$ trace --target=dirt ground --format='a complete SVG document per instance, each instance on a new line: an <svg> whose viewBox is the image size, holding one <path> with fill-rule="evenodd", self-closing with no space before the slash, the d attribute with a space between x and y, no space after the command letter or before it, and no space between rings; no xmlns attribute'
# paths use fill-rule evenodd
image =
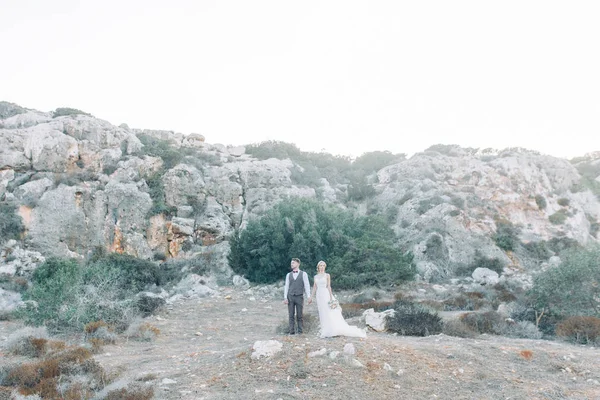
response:
<svg viewBox="0 0 600 400"><path fill-rule="evenodd" d="M287 309L279 299L250 298L247 294L224 287L217 297L182 301L147 319L162 332L154 342L143 342L121 339L114 345L104 346L102 353L94 356L107 370L120 372L120 379L127 381L144 380L155 387L155 398L160 399L499 399L600 399L600 349L550 341L517 339L483 335L473 340L440 335L425 337L407 337L371 332L366 339L340 337L325 339L318 338L315 331L302 335L288 336L276 333L276 328L287 319ZM271 358L250 359L254 341L279 340L283 345L283 350ZM19 326L13 322L0 322L0 338ZM342 350L347 342L355 345L356 355L346 355ZM305 307L305 313L316 315L316 304ZM309 357L309 353L324 348L326 355ZM340 352L336 358L329 357L332 351Z"/></svg>

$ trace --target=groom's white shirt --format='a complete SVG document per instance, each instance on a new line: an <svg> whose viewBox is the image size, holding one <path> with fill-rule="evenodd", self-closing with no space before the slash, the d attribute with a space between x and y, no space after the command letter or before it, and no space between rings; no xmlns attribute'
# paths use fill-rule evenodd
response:
<svg viewBox="0 0 600 400"><path fill-rule="evenodd" d="M293 274L293 272L289 272L286 276L285 280L284 295L284 300L287 299L288 292L289 288L289 277L290 273L292 275L292 279L296 280L298 275L303 271L299 270L297 274ZM310 298L310 286L308 278L308 274L304 273L303 272L304 288L307 298Z"/></svg>

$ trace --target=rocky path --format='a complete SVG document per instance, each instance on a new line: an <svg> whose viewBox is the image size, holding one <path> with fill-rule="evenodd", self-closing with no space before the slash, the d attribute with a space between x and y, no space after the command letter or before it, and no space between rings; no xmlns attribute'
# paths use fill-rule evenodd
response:
<svg viewBox="0 0 600 400"><path fill-rule="evenodd" d="M518 340L484 335L476 339L464 339L440 335L423 338L394 336L389 334L371 333L366 340L351 338L319 339L314 332L299 336L285 336L276 333L276 327L287 319L287 311L279 299L259 299L224 288L217 297L185 301L148 320L162 331L160 337L152 343L128 341L105 347L105 353L95 357L108 369L121 371L121 377L126 380L145 379L155 386L156 399L171 399L412 399L600 399L600 349L538 340ZM251 348L254 341L275 339L283 344L283 351L268 359L251 360ZM353 355L342 352L346 343L352 343L356 351ZM307 307L308 314L316 313L316 305ZM309 354L325 348L324 355ZM330 353L341 352L333 359Z"/></svg>

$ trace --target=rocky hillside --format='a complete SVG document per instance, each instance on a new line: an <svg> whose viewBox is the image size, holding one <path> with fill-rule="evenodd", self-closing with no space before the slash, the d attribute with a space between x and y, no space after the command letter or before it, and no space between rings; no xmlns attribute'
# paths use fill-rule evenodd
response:
<svg viewBox="0 0 600 400"><path fill-rule="evenodd" d="M600 216L600 154L593 154L571 162L522 149L480 150L440 145L387 166L364 178L369 193L358 200L349 195L351 182L329 182L319 168L310 170L290 158L254 158L244 146L232 147L207 143L200 134L183 135L172 131L141 130L115 125L74 109L59 109L51 113L29 110L3 101L0 105L0 197L5 209L20 215L25 230L12 240L4 234L5 249L0 260L0 274L14 274L32 267L49 255L84 257L97 247L150 259L204 257L220 280L230 281L233 274L227 264L228 238L248 221L289 196L313 197L366 214L382 214L397 231L402 248L413 251L421 280L443 281L480 262L498 262L507 274L525 272L545 264L563 247L597 241ZM301 177L311 172L311 180Z"/></svg>

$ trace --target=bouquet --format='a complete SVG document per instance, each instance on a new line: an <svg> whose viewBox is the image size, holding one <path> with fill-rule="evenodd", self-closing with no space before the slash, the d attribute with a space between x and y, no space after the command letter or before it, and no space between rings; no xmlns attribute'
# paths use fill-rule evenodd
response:
<svg viewBox="0 0 600 400"><path fill-rule="evenodd" d="M328 302L330 309L335 309L339 307L339 301L336 299L334 298Z"/></svg>

